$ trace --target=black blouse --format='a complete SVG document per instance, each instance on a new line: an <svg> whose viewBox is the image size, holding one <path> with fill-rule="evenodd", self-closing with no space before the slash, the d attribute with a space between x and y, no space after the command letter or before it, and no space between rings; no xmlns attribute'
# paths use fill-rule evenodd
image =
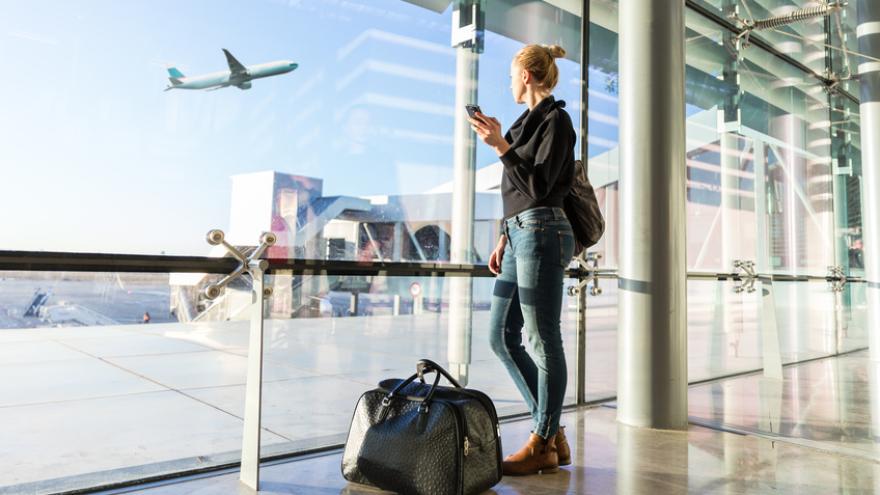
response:
<svg viewBox="0 0 880 495"><path fill-rule="evenodd" d="M510 149L500 157L504 170L501 186L504 215L505 219L530 208L541 206L562 207L564 199L571 189L574 167L574 147L577 137L570 117L564 109L565 101L556 101L552 95L544 99L531 111L527 110L515 121L505 136L506 141L511 145Z"/></svg>

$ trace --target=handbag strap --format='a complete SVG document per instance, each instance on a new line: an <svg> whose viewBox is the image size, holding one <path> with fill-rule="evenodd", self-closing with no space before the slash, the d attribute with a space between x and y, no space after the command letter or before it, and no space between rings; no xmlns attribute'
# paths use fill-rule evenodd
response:
<svg viewBox="0 0 880 495"><path fill-rule="evenodd" d="M421 379L424 384L423 376L432 372L436 374L434 381L428 393L419 406L419 413L428 413L431 402L438 386L441 376L446 378L451 384L457 388L464 388L446 370L436 363L427 359L422 359L417 364L417 372L396 386L382 401L382 406L388 406L390 402L396 398L397 394L417 378Z"/></svg>
<svg viewBox="0 0 880 495"><path fill-rule="evenodd" d="M434 361L427 359L421 359L417 364L417 373L420 377L425 374L435 371L439 374L442 374L451 384L457 388L463 388L457 380L452 377L450 373Z"/></svg>
<svg viewBox="0 0 880 495"><path fill-rule="evenodd" d="M398 393L420 376L419 373L416 373L411 376L405 380L399 383L393 390L389 392L383 400L383 405L388 405L389 402L397 397ZM427 395L425 401L432 393L439 383L440 378L441 374L438 374L435 379L428 396Z"/></svg>

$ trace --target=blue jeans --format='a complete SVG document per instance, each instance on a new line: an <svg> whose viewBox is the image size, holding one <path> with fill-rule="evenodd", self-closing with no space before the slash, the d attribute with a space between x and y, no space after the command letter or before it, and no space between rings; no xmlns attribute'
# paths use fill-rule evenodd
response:
<svg viewBox="0 0 880 495"><path fill-rule="evenodd" d="M534 433L544 438L553 436L558 430L567 381L567 370L561 335L560 322L564 272L574 253L574 238L570 223L561 208L536 207L505 220L503 227L508 239L501 265L501 272L496 279L492 298L490 316L490 346L505 366L528 406L535 424ZM524 327L533 351L534 358L525 350L522 337Z"/></svg>

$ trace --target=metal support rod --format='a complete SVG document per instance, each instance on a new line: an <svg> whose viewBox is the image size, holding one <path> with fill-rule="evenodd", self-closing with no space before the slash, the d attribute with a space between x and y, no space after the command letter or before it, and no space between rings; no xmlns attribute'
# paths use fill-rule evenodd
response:
<svg viewBox="0 0 880 495"><path fill-rule="evenodd" d="M805 8L792 11L784 15L765 19L741 19L737 14L733 18L739 22L741 29L737 35L737 39L742 40L741 46L745 47L749 45L749 39L752 32L773 29L777 29L795 23L828 16L843 9L847 3L840 1L819 6Z"/></svg>
<svg viewBox="0 0 880 495"><path fill-rule="evenodd" d="M632 426L675 429L687 428L687 343L685 173L685 115L684 0L629 0L620 3L620 175L621 239L620 276L618 281L620 326L618 345L618 421Z"/></svg>
<svg viewBox="0 0 880 495"><path fill-rule="evenodd" d="M244 411L240 479L242 484L254 491L259 491L259 473L260 451L263 340L265 301L273 291L264 285L264 274L269 266L269 262L260 258L270 246L274 245L277 239L274 233L265 232L261 235L260 243L256 250L248 256L241 250L226 242L224 233L220 230L210 230L207 236L207 242L212 245L223 245L230 254L241 262L234 272L218 282L205 288L205 295L210 299L216 299L227 285L247 271L252 279L252 305L251 309L247 372Z"/></svg>
<svg viewBox="0 0 880 495"><path fill-rule="evenodd" d="M580 49L581 91L580 140L580 158L588 173L589 169L588 141L589 125L588 111L589 107L589 63L590 33L590 0L583 0L582 4ZM581 405L586 404L586 360L587 356L586 335L586 304L587 300L586 287L587 280L583 275L578 278L577 292L575 295L577 299L576 362L575 384L576 388L576 404ZM578 257L579 266L583 269L584 254L582 252ZM582 272L589 276L588 272Z"/></svg>
<svg viewBox="0 0 880 495"><path fill-rule="evenodd" d="M590 0L583 0L582 5L580 51L581 101L580 124L580 159L589 175L589 144L588 140L589 132L589 73L590 51Z"/></svg>
<svg viewBox="0 0 880 495"><path fill-rule="evenodd" d="M586 394L586 362L587 356L586 333L586 307L587 287L592 281L591 295L598 296L603 292L599 286L598 264L603 255L599 253L589 253L583 252L574 258L578 265L577 270L577 284L569 287L568 292L569 296L576 297L577 305L576 328L576 366L575 377L576 401L578 405L587 405Z"/></svg>
<svg viewBox="0 0 880 495"><path fill-rule="evenodd" d="M587 303L586 280L579 281L579 289L576 294L577 302L577 318L576 341L577 350L576 373L576 404L581 405L586 404L586 357L587 353L586 338L586 307Z"/></svg>
<svg viewBox="0 0 880 495"><path fill-rule="evenodd" d="M481 49L482 23L481 0L457 0L452 29L456 56L456 86L453 154L454 158L450 261L454 263L471 263L473 250L476 153L476 137L466 119L465 105L477 103L477 92L479 57ZM450 280L449 296L448 369L462 384L467 384L468 371L471 360L472 334L472 302L473 282L471 278L457 278Z"/></svg>
<svg viewBox="0 0 880 495"><path fill-rule="evenodd" d="M264 305L265 298L264 287L264 272L269 264L264 260L255 260L249 263L249 270L253 278L252 300L253 304L251 311L248 356L247 379L246 383L240 481L252 490L259 491L259 473L261 426L262 368L263 361Z"/></svg>
<svg viewBox="0 0 880 495"><path fill-rule="evenodd" d="M760 313L761 319L762 353L763 370L765 378L783 379L783 370L776 313L775 297L773 291L772 279L762 277Z"/></svg>

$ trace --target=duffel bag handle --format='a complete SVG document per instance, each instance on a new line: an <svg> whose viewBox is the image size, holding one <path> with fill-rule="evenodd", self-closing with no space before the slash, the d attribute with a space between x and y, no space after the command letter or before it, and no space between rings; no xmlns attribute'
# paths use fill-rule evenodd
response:
<svg viewBox="0 0 880 495"><path fill-rule="evenodd" d="M411 376L399 384L390 392L387 395L383 400L383 405L387 406L397 395L397 394L416 379L420 377L420 373L416 373ZM423 402L433 395L433 392L439 383L441 375L437 374L431 389Z"/></svg>
<svg viewBox="0 0 880 495"><path fill-rule="evenodd" d="M391 391L382 401L383 406L388 406L398 393L417 378L421 379L424 383L424 375L432 372L436 373L435 379L428 393L425 398L419 406L420 413L427 413L431 402L439 383L441 376L445 377L451 384L457 388L464 388L446 370L436 363L427 359L422 359L417 364L417 372L402 382Z"/></svg>
<svg viewBox="0 0 880 495"><path fill-rule="evenodd" d="M425 374L435 371L439 374L442 374L451 384L457 388L463 388L457 380L452 377L450 373L434 361L427 359L421 359L417 364L417 373L420 378Z"/></svg>
<svg viewBox="0 0 880 495"><path fill-rule="evenodd" d="M457 388L462 388L458 381L453 378L446 370L433 361L426 359L421 359L417 365L417 373L420 377L426 373L436 372L436 377L434 383L422 404L420 405L419 410L422 414L428 412L430 405L439 382L439 379L441 375L446 378L449 382Z"/></svg>

